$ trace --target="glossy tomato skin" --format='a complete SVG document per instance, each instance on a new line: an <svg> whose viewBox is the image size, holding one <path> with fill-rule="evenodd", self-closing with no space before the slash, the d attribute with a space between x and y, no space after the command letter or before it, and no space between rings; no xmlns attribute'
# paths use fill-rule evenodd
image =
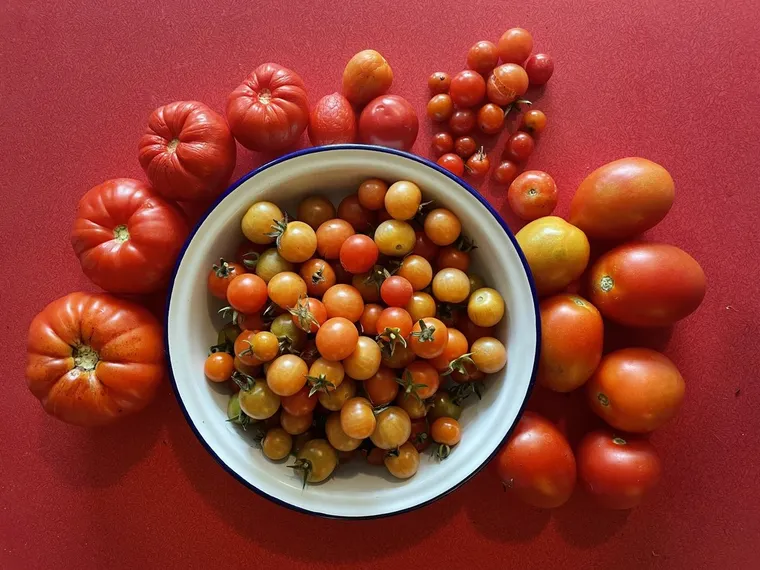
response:
<svg viewBox="0 0 760 570"><path fill-rule="evenodd" d="M522 173L515 178L508 189L508 201L514 213L524 220L531 221L551 214L556 207L558 200L558 193L556 185L552 177L547 172L531 170Z"/></svg>
<svg viewBox="0 0 760 570"><path fill-rule="evenodd" d="M405 98L395 95L384 95L371 100L361 113L359 120L359 135L361 142L383 146L401 150L410 150L415 142L418 131L418 120L415 110Z"/></svg>
<svg viewBox="0 0 760 570"><path fill-rule="evenodd" d="M598 168L585 178L576 191L571 202L569 221L584 231L590 238L603 239L628 239L653 227L663 219L671 208L674 200L674 182L667 170L658 164L643 158L631 157L611 162Z"/></svg>
<svg viewBox="0 0 760 570"><path fill-rule="evenodd" d="M307 92L304 84L298 73L274 63L267 63L259 66L229 96L227 106L227 119L234 137L244 146L250 150L259 151L277 151L285 149L296 143L309 123L309 110Z"/></svg>
<svg viewBox="0 0 760 570"><path fill-rule="evenodd" d="M145 309L133 303L104 294L79 293L72 293L49 304L33 320L29 329L27 352L26 377L29 389L40 401L46 412L68 423L83 426L96 426L110 423L142 409L151 402L165 374L162 329L157 320Z"/></svg>
<svg viewBox="0 0 760 570"><path fill-rule="evenodd" d="M158 108L151 113L146 131L139 142L139 161L155 191L168 199L192 201L213 199L227 186L236 163L236 148L235 141L223 116L198 101L179 101Z"/></svg>
<svg viewBox="0 0 760 570"><path fill-rule="evenodd" d="M706 287L705 274L697 261L684 251L672 245L655 243L629 242L602 255L592 266L589 276L590 300L605 317L624 325L639 327L657 327L668 326L688 316L698 308L704 298Z"/></svg>
<svg viewBox="0 0 760 570"><path fill-rule="evenodd" d="M142 294L156 291L166 284L180 250L188 233L188 227L185 219L174 204L163 199L142 182L131 179L122 178L109 180L89 190L79 202L71 237L71 242L85 275L103 289L116 293Z"/></svg>
<svg viewBox="0 0 760 570"><path fill-rule="evenodd" d="M530 85L543 85L547 83L553 74L554 68L554 63L552 58L548 54L539 53L531 56L525 63L525 69L530 81Z"/></svg>
<svg viewBox="0 0 760 570"><path fill-rule="evenodd" d="M614 428L633 433L647 433L653 431L672 419L679 412L685 393L685 382L675 365L663 354L647 348L626 348L606 354L587 384L587 394L589 403L592 410Z"/></svg>
<svg viewBox="0 0 760 570"><path fill-rule="evenodd" d="M555 508L561 506L570 498L576 483L576 461L569 443L562 433L551 422L534 412L525 411L509 440L499 453L497 460L497 468L502 481L508 491L514 493L523 501L538 508Z"/></svg>
<svg viewBox="0 0 760 570"><path fill-rule="evenodd" d="M577 447L578 476L583 487L600 505L613 509L625 510L639 505L647 493L657 485L661 476L661 465L658 453L652 444L645 438L625 435L621 437L605 430L588 433Z"/></svg>
<svg viewBox="0 0 760 570"><path fill-rule="evenodd" d="M322 97L311 111L308 128L309 141L315 146L356 142L356 117L350 102L338 92Z"/></svg>
<svg viewBox="0 0 760 570"><path fill-rule="evenodd" d="M560 392L568 392L577 388L587 381L599 364L602 357L603 343L603 322L600 313L591 303L577 295L561 294L543 300L540 304L541 332L541 349L537 379L540 384L550 389Z"/></svg>

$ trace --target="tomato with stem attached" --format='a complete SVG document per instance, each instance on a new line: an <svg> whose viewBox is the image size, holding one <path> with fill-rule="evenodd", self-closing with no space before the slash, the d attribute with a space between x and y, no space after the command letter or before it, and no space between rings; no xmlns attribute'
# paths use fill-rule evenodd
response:
<svg viewBox="0 0 760 570"><path fill-rule="evenodd" d="M411 421L411 432L409 438L409 442L420 452L424 451L430 445L431 441L429 431L428 420L423 416L422 418L418 418Z"/></svg>
<svg viewBox="0 0 760 570"><path fill-rule="evenodd" d="M297 454L295 464L290 466L303 478L303 486L305 487L307 483L318 483L323 481L331 475L337 466L338 462L338 455L334 448L325 439L313 439L307 442Z"/></svg>
<svg viewBox="0 0 760 570"><path fill-rule="evenodd" d="M439 373L433 365L424 360L416 360L408 365L403 372L399 381L403 393L424 400L434 395L439 388L440 382Z"/></svg>
<svg viewBox="0 0 760 570"><path fill-rule="evenodd" d="M282 211L276 204L266 201L259 201L250 206L244 215L241 224L241 230L247 239L256 244L270 244L276 239L271 235L273 223L284 219L285 217Z"/></svg>
<svg viewBox="0 0 760 570"><path fill-rule="evenodd" d="M407 442L402 445L396 450L391 451L386 454L384 459L384 463L389 472L394 476L401 479L408 479L418 472L420 459L419 453L413 445Z"/></svg>
<svg viewBox="0 0 760 570"><path fill-rule="evenodd" d="M219 263L213 265L208 275L207 284L209 292L214 296L225 301L228 287L231 281L237 276L246 272L245 267L235 262L229 262L220 257Z"/></svg>
<svg viewBox="0 0 760 570"><path fill-rule="evenodd" d="M293 221L279 220L281 221L274 221L270 235L275 237L277 250L284 259L292 263L301 263L306 261L313 256L317 246L317 237L314 229L303 221Z"/></svg>
<svg viewBox="0 0 760 570"><path fill-rule="evenodd" d="M307 379L310 394L318 393L328 393L339 388L345 379L345 371L342 362L328 360L324 357L320 357L313 362L309 368Z"/></svg>
<svg viewBox="0 0 760 570"><path fill-rule="evenodd" d="M325 392L318 392L319 403L326 409L332 411L339 411L343 407L344 403L356 395L356 382L349 377L345 377L342 383L336 389Z"/></svg>
<svg viewBox="0 0 760 570"><path fill-rule="evenodd" d="M451 447L457 445L461 440L461 427L458 420L448 417L440 417L433 422L430 427L430 433L434 442L440 444L439 448L436 452L437 457L444 459L450 455Z"/></svg>
<svg viewBox="0 0 760 570"><path fill-rule="evenodd" d="M302 265L299 272L306 285L308 295L314 297L320 297L331 287L337 283L335 272L330 264L323 260L316 258L312 258Z"/></svg>
<svg viewBox="0 0 760 570"><path fill-rule="evenodd" d="M475 154L468 158L465 164L465 168L468 175L474 178L479 179L485 177L485 176L490 168L490 160L482 146Z"/></svg>
<svg viewBox="0 0 760 570"><path fill-rule="evenodd" d="M443 373L449 370L453 371L460 366L461 358L468 353L469 344L464 334L460 331L451 327L447 327L447 333L448 339L444 351L438 356L428 361L439 373Z"/></svg>
<svg viewBox="0 0 760 570"><path fill-rule="evenodd" d="M308 333L316 333L319 328L327 319L327 312L323 303L317 299L309 297L307 298L301 297L296 303L294 307L288 309L294 323L300 328Z"/></svg>
<svg viewBox="0 0 760 570"><path fill-rule="evenodd" d="M276 316L270 327L270 331L278 339L280 347L282 351L300 351L306 342L306 333L293 322L290 312Z"/></svg>
<svg viewBox="0 0 760 570"><path fill-rule="evenodd" d="M255 274L261 278L266 284L276 275L283 272L293 271L293 264L282 257L276 248L270 248L260 254L256 263L255 270Z"/></svg>
<svg viewBox="0 0 760 570"><path fill-rule="evenodd" d="M241 410L248 416L256 420L263 420L272 416L279 410L281 401L280 396L273 392L265 380L256 379L248 386L242 387L239 393L238 400Z"/></svg>
<svg viewBox="0 0 760 570"><path fill-rule="evenodd" d="M409 340L409 346L414 353L419 357L428 359L433 358L441 354L445 348L448 338L447 327L439 320L435 318L424 318L416 322L413 327Z"/></svg>
<svg viewBox="0 0 760 570"><path fill-rule="evenodd" d="M398 344L406 346L406 341L412 330L413 326L413 322L410 315L406 310L399 307L390 307L383 310L376 322L376 326L381 343L388 346L389 350L393 352Z"/></svg>

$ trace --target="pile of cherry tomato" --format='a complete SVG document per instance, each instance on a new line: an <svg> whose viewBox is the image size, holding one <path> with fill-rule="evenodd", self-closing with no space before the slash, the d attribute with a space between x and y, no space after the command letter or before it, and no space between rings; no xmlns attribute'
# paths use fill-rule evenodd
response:
<svg viewBox="0 0 760 570"><path fill-rule="evenodd" d="M533 42L531 34L522 28L511 28L504 33L497 44L487 41L479 41L470 48L467 57L468 68L451 77L446 72L435 72L428 78L428 85L433 96L427 104L427 115L433 121L447 124L449 132L443 131L434 135L432 144L440 165L459 176L467 174L474 179L482 179L491 168L490 160L483 146L478 144L473 134L476 129L486 136L499 135L511 110L521 111L532 103L522 98L530 85L544 85L552 75L554 65L550 56L543 54L532 54ZM502 160L493 171L492 178L503 185L513 181L533 152L536 137L546 128L547 117L541 110L531 109L521 115L518 131L510 135L502 154Z"/></svg>
<svg viewBox="0 0 760 570"><path fill-rule="evenodd" d="M480 392L483 378L504 368L507 358L505 345L492 334L506 312L503 297L469 269L474 244L463 234L461 224L454 212L424 202L420 187L409 181L387 182L370 178L335 207L324 195L310 195L299 203L294 220L272 202L257 202L248 209L240 223L245 239L234 261L221 260L208 273L208 292L228 304L221 312L233 320L223 328L205 363L205 376L212 382L225 382L239 390L229 399L228 418L245 427L259 427L264 456L276 462L294 454L294 468L303 474L304 484L324 481L340 462L361 448L370 463L384 464L390 473L403 480L417 473L420 452L429 446L438 458L445 459L462 438L459 421L463 399Z"/></svg>

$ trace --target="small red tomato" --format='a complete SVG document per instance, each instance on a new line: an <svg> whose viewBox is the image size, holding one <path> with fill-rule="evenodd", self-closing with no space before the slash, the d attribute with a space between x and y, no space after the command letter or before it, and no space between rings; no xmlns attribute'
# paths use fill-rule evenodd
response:
<svg viewBox="0 0 760 570"><path fill-rule="evenodd" d="M515 178L521 169L515 162L508 160L502 160L495 169L492 176L493 180L501 184L510 184Z"/></svg>
<svg viewBox="0 0 760 570"><path fill-rule="evenodd" d="M474 138L470 136L463 136L456 139L454 143L454 150L457 155L466 160L477 151L477 144Z"/></svg>
<svg viewBox="0 0 760 570"><path fill-rule="evenodd" d="M446 72L434 72L428 79L428 87L433 95L437 94L448 93L451 82L451 77Z"/></svg>
<svg viewBox="0 0 760 570"><path fill-rule="evenodd" d="M343 267L349 272L353 274L366 273L374 266L379 256L379 250L373 239L363 234L356 234L346 239L341 246L339 256L340 261Z"/></svg>
<svg viewBox="0 0 760 570"><path fill-rule="evenodd" d="M530 84L535 85L543 85L547 83L552 75L554 70L554 65L553 60L548 54L535 54L528 59L525 65L525 69L529 79Z"/></svg>
<svg viewBox="0 0 760 570"><path fill-rule="evenodd" d="M498 44L498 50L501 60L505 63L523 64L530 54L533 47L533 40L531 35L527 30L518 27L507 30L500 38Z"/></svg>
<svg viewBox="0 0 760 570"><path fill-rule="evenodd" d="M337 210L337 217L342 220L348 222L355 231L364 231L372 228L376 221L376 213L362 206L360 202L357 194L350 194L343 199L340 203Z"/></svg>
<svg viewBox="0 0 760 570"><path fill-rule="evenodd" d="M225 301L228 286L232 279L237 276L246 272L244 267L234 262L229 262L221 258L218 264L214 264L208 275L207 282L209 292L214 296Z"/></svg>
<svg viewBox="0 0 760 570"><path fill-rule="evenodd" d="M519 129L530 134L535 137L541 134L546 127L547 119L546 115L542 111L535 109L531 109L522 115Z"/></svg>
<svg viewBox="0 0 760 570"><path fill-rule="evenodd" d="M493 73L489 77L487 85L487 95L489 101L501 106L508 105L524 94L527 90L529 83L529 79L527 74L523 68L518 65L510 63L506 63L494 69Z"/></svg>
<svg viewBox="0 0 760 570"><path fill-rule="evenodd" d="M444 132L434 134L432 141L432 146L435 153L439 156L453 151L454 149L454 140L450 133Z"/></svg>
<svg viewBox="0 0 760 570"><path fill-rule="evenodd" d="M362 112L359 119L359 136L361 141L365 143L389 147L401 150L410 150L416 140L418 131L418 120L415 110L406 99L397 95L383 95L369 102Z"/></svg>
<svg viewBox="0 0 760 570"><path fill-rule="evenodd" d="M480 179L484 177L490 168L490 160L482 146L478 151L467 160L466 165L467 173L474 178Z"/></svg>
<svg viewBox="0 0 760 570"><path fill-rule="evenodd" d="M526 133L519 131L510 136L503 151L502 158L516 162L521 163L525 162L533 152L535 143L532 137Z"/></svg>
<svg viewBox="0 0 760 570"><path fill-rule="evenodd" d="M310 113L308 132L310 142L314 146L356 142L356 117L350 102L340 93L335 92L320 99Z"/></svg>
<svg viewBox="0 0 760 570"><path fill-rule="evenodd" d="M417 255L429 260L433 258L437 255L439 248L435 243L433 243L424 231L416 231L416 242L412 254Z"/></svg>
<svg viewBox="0 0 760 570"><path fill-rule="evenodd" d="M453 113L454 109L453 103L451 97L447 94L439 94L433 96L429 101L427 105L427 114L430 119L437 122L443 122L448 121Z"/></svg>
<svg viewBox="0 0 760 570"><path fill-rule="evenodd" d="M479 41L469 49L467 57L467 64L469 68L483 75L487 75L498 65L499 57L498 49L496 45L489 41Z"/></svg>
<svg viewBox="0 0 760 570"><path fill-rule="evenodd" d="M380 288L381 299L390 307L405 307L410 300L414 292L413 286L406 278L395 275L384 280Z"/></svg>
<svg viewBox="0 0 760 570"><path fill-rule="evenodd" d="M476 124L476 114L470 109L457 109L452 115L449 121L449 127L452 133L459 136L468 134L473 130Z"/></svg>
<svg viewBox="0 0 760 570"><path fill-rule="evenodd" d="M473 107L479 104L485 96L486 90L486 83L482 76L477 72L470 70L464 70L455 75L452 79L449 92L452 101L460 108L466 108Z"/></svg>
<svg viewBox="0 0 760 570"><path fill-rule="evenodd" d="M478 126L483 133L491 135L500 132L505 122L505 114L501 107L492 103L487 103L480 108L477 115L477 122Z"/></svg>
<svg viewBox="0 0 760 570"><path fill-rule="evenodd" d="M558 193L556 185L552 177L544 171L530 170L522 173L510 184L507 196L510 206L515 214L522 219L528 221L551 215L557 205L558 199Z"/></svg>
<svg viewBox="0 0 760 570"><path fill-rule="evenodd" d="M443 155L438 159L437 164L456 175L461 177L464 173L464 163L461 157L452 153L448 153Z"/></svg>

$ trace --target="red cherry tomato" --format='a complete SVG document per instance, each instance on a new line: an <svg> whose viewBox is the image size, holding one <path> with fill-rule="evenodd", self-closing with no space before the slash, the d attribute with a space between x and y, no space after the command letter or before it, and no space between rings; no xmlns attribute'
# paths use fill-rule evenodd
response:
<svg viewBox="0 0 760 570"><path fill-rule="evenodd" d="M341 247L339 256L342 266L350 273L355 274L368 272L375 264L379 255L379 250L373 239L363 234L355 234L344 241Z"/></svg>
<svg viewBox="0 0 760 570"><path fill-rule="evenodd" d="M314 146L355 142L357 129L355 113L349 101L339 93L335 92L320 99L310 113L308 132L310 142Z"/></svg>
<svg viewBox="0 0 760 570"><path fill-rule="evenodd" d="M501 184L510 184L518 174L520 170L519 165L512 161L508 160L502 160L494 170L492 176L493 180Z"/></svg>
<svg viewBox="0 0 760 570"><path fill-rule="evenodd" d="M514 213L523 220L531 221L551 214L557 206L558 198L558 193L556 185L552 177L544 171L531 170L522 173L512 182L508 190L508 201Z"/></svg>
<svg viewBox="0 0 760 570"><path fill-rule="evenodd" d="M542 111L535 109L531 109L522 115L519 129L535 137L541 134L546 127L547 119L546 115Z"/></svg>
<svg viewBox="0 0 760 570"><path fill-rule="evenodd" d="M245 273L245 268L237 263L225 261L221 258L218 264L214 264L209 272L207 280L207 285L210 293L219 299L226 300L226 294L228 286L232 279L238 275Z"/></svg>
<svg viewBox="0 0 760 570"><path fill-rule="evenodd" d="M412 252L414 255L418 255L428 260L433 259L437 254L440 247L433 243L424 231L416 231L416 240L414 248Z"/></svg>
<svg viewBox="0 0 760 570"><path fill-rule="evenodd" d="M449 127L452 133L459 136L470 133L474 128L476 124L476 114L470 109L457 109L452 115L449 121Z"/></svg>
<svg viewBox="0 0 760 570"><path fill-rule="evenodd" d="M501 107L492 103L487 103L478 110L477 121L479 129L484 133L490 135L497 134L503 127L505 120L505 114Z"/></svg>
<svg viewBox="0 0 760 570"><path fill-rule="evenodd" d="M451 82L451 78L450 75L444 72L434 72L428 79L428 86L432 94L448 93Z"/></svg>
<svg viewBox="0 0 760 570"><path fill-rule="evenodd" d="M535 54L528 59L525 65L530 84L535 85L543 85L547 83L552 75L554 70L554 65L553 60L548 54Z"/></svg>
<svg viewBox="0 0 760 570"><path fill-rule="evenodd" d="M470 70L464 70L455 75L452 79L449 90L449 94L454 104L461 108L466 108L473 107L479 104L485 96L486 90L486 83L482 76L477 72Z"/></svg>
<svg viewBox="0 0 760 570"><path fill-rule="evenodd" d="M518 65L510 63L506 63L494 69L493 73L489 77L487 84L487 92L488 100L497 105L504 106L511 103L526 93L529 83L529 79L527 74L523 68Z"/></svg>
<svg viewBox="0 0 760 570"><path fill-rule="evenodd" d="M438 159L437 164L448 170L458 176L462 176L464 173L464 163L461 157L452 153L448 153L443 155Z"/></svg>
<svg viewBox="0 0 760 570"><path fill-rule="evenodd" d="M477 151L477 144L474 138L470 136L460 136L454 143L454 152L464 160L468 159L471 156Z"/></svg>
<svg viewBox="0 0 760 570"><path fill-rule="evenodd" d="M443 132L434 134L432 141L432 146L435 153L439 156L454 151L454 140L450 133Z"/></svg>
<svg viewBox="0 0 760 570"><path fill-rule="evenodd" d="M498 49L496 45L489 41L479 41L469 49L467 57L467 64L469 68L483 75L487 75L498 65L499 57Z"/></svg>
<svg viewBox="0 0 760 570"><path fill-rule="evenodd" d="M376 213L362 206L360 202L357 194L352 194L345 197L340 203L337 210L337 217L348 222L353 227L355 231L362 231L370 229L376 223Z"/></svg>
<svg viewBox="0 0 760 570"><path fill-rule="evenodd" d="M418 131L418 120L415 110L405 98L395 95L383 95L369 102L362 112L359 119L359 135L361 142L389 147L401 150L410 150L415 142Z"/></svg>
<svg viewBox="0 0 760 570"><path fill-rule="evenodd" d="M478 151L467 160L466 165L467 173L474 178L479 179L484 177L490 168L490 160L482 146Z"/></svg>
<svg viewBox="0 0 760 570"><path fill-rule="evenodd" d="M412 285L406 278L395 275L384 280L380 289L381 299L390 307L405 307L410 300L414 292Z"/></svg>
<svg viewBox="0 0 760 570"><path fill-rule="evenodd" d="M534 148L534 140L529 134L519 131L509 137L501 158L520 163L526 162L532 153Z"/></svg>
<svg viewBox="0 0 760 570"><path fill-rule="evenodd" d="M505 63L523 64L530 54L533 47L533 40L531 34L526 30L522 28L511 28L502 35L498 43L498 50L501 60Z"/></svg>
<svg viewBox="0 0 760 570"><path fill-rule="evenodd" d="M454 108L451 97L447 94L440 94L432 96L427 105L427 115L431 120L439 122L444 122L449 120L453 112Z"/></svg>

